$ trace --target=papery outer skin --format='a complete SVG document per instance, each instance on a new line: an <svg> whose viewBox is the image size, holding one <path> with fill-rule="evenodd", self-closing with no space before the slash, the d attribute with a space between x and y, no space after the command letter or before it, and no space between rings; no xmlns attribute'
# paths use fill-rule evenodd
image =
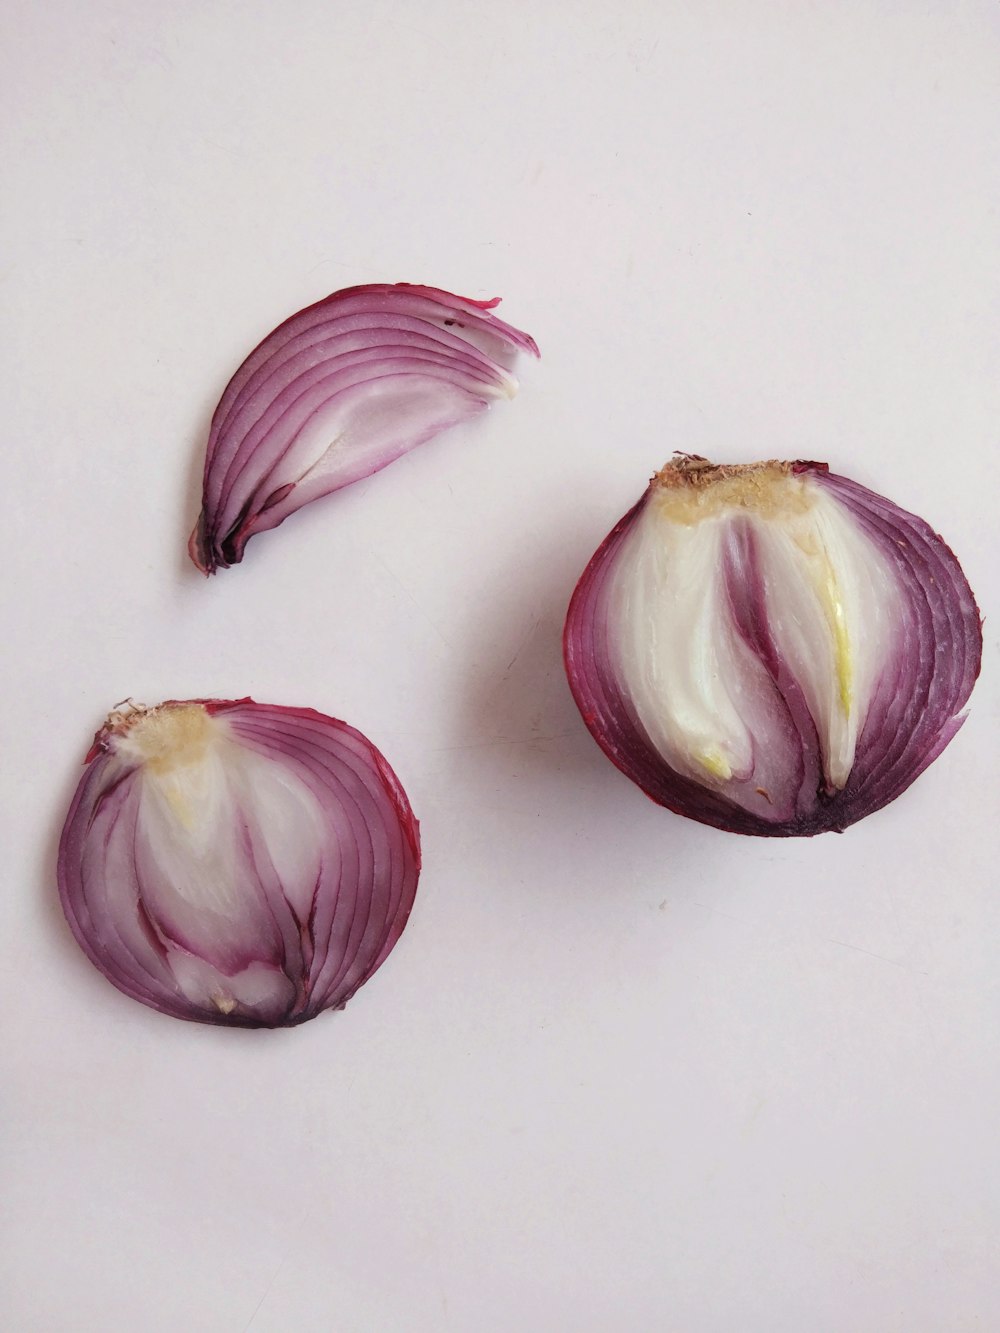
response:
<svg viewBox="0 0 1000 1333"><path fill-rule="evenodd" d="M500 300L476 301L432 288L408 284L377 284L341 290L290 317L256 346L231 379L214 414L206 452L202 510L188 546L192 560L205 575L240 562L250 536L275 527L304 504L368 476L444 430L483 411L497 397L513 395L518 384L503 362L519 350L538 356L535 340L489 313Z"/></svg>
<svg viewBox="0 0 1000 1333"><path fill-rule="evenodd" d="M420 866L419 828L402 787L382 754L354 727L311 710L238 700L173 701L133 714L114 713L96 738L64 825L57 859L60 900L74 936L91 961L119 989L162 1013L186 1020L236 1027L276 1027L300 1024L327 1009L341 1009L389 955L405 926L414 902ZM129 749L136 719L168 716L171 726L184 710L205 710L207 737L191 747L196 760L139 757Z"/></svg>
<svg viewBox="0 0 1000 1333"><path fill-rule="evenodd" d="M824 774L824 759L817 724L803 698L801 686L775 646L769 607L776 594L762 584L745 547L747 532L739 513L728 514L727 548L737 563L724 569L725 611L740 642L755 658L774 718L767 733L774 745L782 734L790 805L783 810L749 810L727 795L730 780L679 771L643 724L620 663L621 589L615 582L630 558L628 544L658 491L656 476L639 502L619 521L590 561L572 596L564 633L564 657L569 684L586 725L608 757L654 801L692 819L728 831L761 836L807 836L826 831L840 831L895 799L942 751L965 719L960 714L979 672L982 648L981 621L973 594L952 551L924 521L856 483L829 472L825 464L805 461L782 466L837 505L890 573L899 596L888 627L880 631L891 647L875 671L847 781L834 790Z"/></svg>

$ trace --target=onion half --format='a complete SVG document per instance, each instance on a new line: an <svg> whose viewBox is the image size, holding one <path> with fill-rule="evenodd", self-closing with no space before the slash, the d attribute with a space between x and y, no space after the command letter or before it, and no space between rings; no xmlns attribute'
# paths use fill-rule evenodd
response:
<svg viewBox="0 0 1000 1333"><path fill-rule="evenodd" d="M572 692L587 726L610 759L659 805L722 830L766 836L797 836L843 829L895 799L939 755L961 726L963 709L981 666L982 632L977 604L954 554L923 520L816 462L767 462L742 466L715 466L700 457L680 456L653 477L642 499L621 519L592 558L571 599L564 635L565 664Z"/></svg>
<svg viewBox="0 0 1000 1333"><path fill-rule="evenodd" d="M246 699L185 701L113 712L97 735L63 829L58 858L59 893L72 933L93 964L120 990L166 1015L206 1023L243 1027L276 1027L302 1023L326 1009L340 1009L380 966L400 937L413 905L420 865L418 825L401 785L380 752L353 727L312 710L263 705Z"/></svg>
<svg viewBox="0 0 1000 1333"><path fill-rule="evenodd" d="M202 510L189 543L190 558L205 575L240 562L250 536L274 528L305 504L370 475L443 430L482 412L494 399L514 396L518 383L505 364L519 350L538 356L535 340L490 313L500 300L475 301L432 288L406 284L379 284L343 289L290 317L263 340L233 375L214 414L206 452Z"/></svg>

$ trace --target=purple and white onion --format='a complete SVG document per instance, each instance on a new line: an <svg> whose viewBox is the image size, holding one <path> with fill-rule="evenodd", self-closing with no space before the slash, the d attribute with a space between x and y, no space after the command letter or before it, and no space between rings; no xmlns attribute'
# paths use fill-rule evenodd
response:
<svg viewBox="0 0 1000 1333"><path fill-rule="evenodd" d="M65 823L57 859L61 903L76 940L93 963L121 991L169 1016L225 1026L272 1027L300 1024L325 1010L342 1008L384 961L400 937L413 905L420 865L418 826L401 785L381 753L353 727L311 710L264 705L247 700L170 701L150 710L132 706L112 713L96 738Z"/></svg>
<svg viewBox="0 0 1000 1333"><path fill-rule="evenodd" d="M564 631L565 662L571 689L587 726L610 759L656 802L702 823L744 834L791 836L843 829L898 797L954 737L980 666L983 633L975 599L954 554L923 520L816 462L767 462L742 466L715 466L700 458L680 456L653 477L641 500L621 519L592 558L573 595Z"/></svg>
<svg viewBox="0 0 1000 1333"><path fill-rule="evenodd" d="M288 318L259 344L232 377L214 414L208 442L203 483L203 508L188 546L193 561L206 575L240 562L250 536L274 528L306 503L367 477L445 429L482 412L494 399L514 396L518 385L507 364L518 349L538 356L535 340L490 313L500 300L475 301L432 288L407 284L379 284L343 289Z"/></svg>

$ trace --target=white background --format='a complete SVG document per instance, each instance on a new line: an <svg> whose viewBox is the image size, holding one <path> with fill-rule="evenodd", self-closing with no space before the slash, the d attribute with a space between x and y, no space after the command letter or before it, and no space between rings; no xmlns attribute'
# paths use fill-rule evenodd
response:
<svg viewBox="0 0 1000 1333"><path fill-rule="evenodd" d="M1000 1328L1000 1060L996 570L1000 324L1000 22L995 4L939 0L416 3L6 2L1 98L8 131L2 190L4 719L0 1009L5 1031L2 1326L17 1333L828 1333L936 1333ZM560 625L573 584L597 542L676 447L735 462L770 456L817 457L927 517L957 550L987 616L987 653L969 722L949 750L903 799L845 834L796 843L727 836L658 810L606 762L578 719L560 668ZM244 694L345 716L387 752L421 817L426 867L411 924L391 960L346 1011L286 1032L231 1032L170 1021L122 997L82 958L62 921L54 891L54 843L91 734L117 700ZM520 397L252 542L245 563L205 583L185 561L210 410L243 354L281 318L342 285L404 279L505 300L501 314L538 337L544 360L524 367Z"/></svg>

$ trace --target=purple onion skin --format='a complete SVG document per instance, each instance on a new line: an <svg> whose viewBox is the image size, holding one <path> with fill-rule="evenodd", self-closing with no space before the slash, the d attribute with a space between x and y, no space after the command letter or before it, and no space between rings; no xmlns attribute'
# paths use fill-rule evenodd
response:
<svg viewBox="0 0 1000 1333"><path fill-rule="evenodd" d="M303 505L370 475L446 429L481 413L497 396L510 396L517 387L503 360L520 351L539 356L534 339L490 313L500 300L477 301L430 287L401 283L358 286L338 291L283 321L251 352L230 381L213 416L206 453L202 510L188 545L191 559L205 575L241 562L249 537L276 527Z"/></svg>
<svg viewBox="0 0 1000 1333"><path fill-rule="evenodd" d="M843 830L896 799L940 754L965 721L964 708L980 670L982 650L981 617L973 594L953 551L925 521L853 481L830 472L824 463L801 461L790 465L790 475L811 477L848 511L897 574L903 597L893 660L886 663L861 728L853 769L843 789L831 792L821 778L818 733L801 701L787 664L781 660L769 629L766 596L752 554L732 543L732 559L725 571L729 608L742 641L760 659L799 736L804 785L793 817L771 822L726 799L724 792L682 774L664 760L638 718L629 693L614 668L609 622L615 561L653 494L656 476L638 503L615 525L588 564L573 593L564 629L564 662L570 688L586 726L608 758L652 800L674 812L720 830L754 836L793 837Z"/></svg>
<svg viewBox="0 0 1000 1333"><path fill-rule="evenodd" d="M225 1027L274 1028L299 1025L326 1010L340 1010L382 964L400 938L413 906L420 869L419 829L404 790L384 757L363 735L345 723L309 709L258 704L247 699L170 701L147 713L196 708L225 723L228 738L262 773L280 765L282 781L304 794L309 809L323 816L308 822L307 849L316 869L306 882L280 878L275 846L282 841L282 819L273 818L270 838L250 818L219 826L218 833L233 834L241 875L228 887L230 915L221 920L211 904L191 912L143 844L144 762L132 763L115 754L117 739L127 732L131 718L116 712L96 736L61 834L57 869L60 900L73 935L94 966L121 991L166 1016ZM177 978L197 968L216 977L223 999L190 993ZM296 832L286 833L283 857L299 861ZM255 976L251 996L239 994L240 977Z"/></svg>

